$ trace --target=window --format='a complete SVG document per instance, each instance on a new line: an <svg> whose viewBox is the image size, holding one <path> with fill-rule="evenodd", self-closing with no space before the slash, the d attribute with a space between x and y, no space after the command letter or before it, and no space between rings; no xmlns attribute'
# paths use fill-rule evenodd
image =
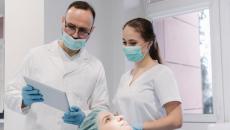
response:
<svg viewBox="0 0 230 130"><path fill-rule="evenodd" d="M212 87L211 57L210 38L209 10L205 9L198 12L188 13L182 15L178 15L166 17L161 18L153 20L155 30L158 40L160 48L161 54L165 64L169 66L174 72L180 89L183 103L183 107L184 113L212 114L213 114Z"/></svg>
<svg viewBox="0 0 230 130"><path fill-rule="evenodd" d="M221 49L219 12L219 5L218 0L208 1L210 0L188 0L184 1L178 0L162 0L162 1L146 4L146 9L147 17L152 20L157 37L161 53L161 57L163 58L165 64L169 66L174 72L176 79L177 79L183 102L184 121L188 123L197 123L201 122L210 123L224 120L223 90L222 79L222 72Z"/></svg>

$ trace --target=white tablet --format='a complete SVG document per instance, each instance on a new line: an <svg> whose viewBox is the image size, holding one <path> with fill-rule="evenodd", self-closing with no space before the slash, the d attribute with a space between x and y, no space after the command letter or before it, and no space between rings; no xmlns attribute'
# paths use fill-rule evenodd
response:
<svg viewBox="0 0 230 130"><path fill-rule="evenodd" d="M69 110L69 105L67 97L65 92L59 90L52 87L39 82L31 79L27 77L24 77L25 82L29 85L33 86L34 88L39 89L39 92L43 95L44 103L52 107L60 110L65 112Z"/></svg>

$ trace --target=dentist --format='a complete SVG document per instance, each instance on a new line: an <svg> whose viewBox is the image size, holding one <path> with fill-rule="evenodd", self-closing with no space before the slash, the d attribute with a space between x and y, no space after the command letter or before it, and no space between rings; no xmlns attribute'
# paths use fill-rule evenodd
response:
<svg viewBox="0 0 230 130"><path fill-rule="evenodd" d="M136 18L129 21L124 25L123 30L123 50L128 60L129 60L135 63L135 66L121 77L120 84L118 88L117 92L113 100L113 106L114 112L124 115L128 122L133 126L133 130L171 130L176 129L181 127L182 123L182 117L181 100L177 84L172 72L166 65L163 65L159 54L159 50L158 45L155 34L153 30L152 23L144 18Z"/></svg>
<svg viewBox="0 0 230 130"><path fill-rule="evenodd" d="M94 10L87 2L81 1L75 1L69 5L65 15L62 18L62 35L60 39L33 49L29 53L25 58L21 67L14 79L10 82L6 88L6 93L5 102L8 108L25 115L26 119L24 123L24 130L59 130L64 128L63 126L70 123L71 129L76 129L82 122L91 110L96 108L101 109L108 109L108 96L105 73L102 63L96 58L87 52L87 51L84 47L94 28L95 14ZM33 79L66 92L69 103L71 107L70 110L64 113L60 111L41 103L45 100L40 92L32 86L26 84L23 78L25 76Z"/></svg>

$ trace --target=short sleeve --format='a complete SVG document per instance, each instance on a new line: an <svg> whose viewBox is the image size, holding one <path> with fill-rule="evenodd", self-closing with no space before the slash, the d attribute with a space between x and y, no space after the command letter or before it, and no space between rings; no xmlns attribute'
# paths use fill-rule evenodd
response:
<svg viewBox="0 0 230 130"><path fill-rule="evenodd" d="M178 101L181 102L181 98L180 96L178 87L177 82L171 70L165 66L164 68L163 66L159 72L159 76L158 74L155 81L155 90L160 102L161 106L165 105L166 103L174 101Z"/></svg>

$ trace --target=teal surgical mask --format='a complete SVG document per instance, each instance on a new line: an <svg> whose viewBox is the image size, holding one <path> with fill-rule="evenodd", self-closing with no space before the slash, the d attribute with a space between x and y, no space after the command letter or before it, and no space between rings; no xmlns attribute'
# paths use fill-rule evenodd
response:
<svg viewBox="0 0 230 130"><path fill-rule="evenodd" d="M71 37L71 36L64 32L63 32L62 36L62 40L63 40L65 46L70 49L73 50L78 50L84 47L86 43L86 39L75 39Z"/></svg>
<svg viewBox="0 0 230 130"><path fill-rule="evenodd" d="M139 46L125 46L124 45L123 50L128 60L133 62L137 62L141 61L144 57L143 52L142 54L141 47Z"/></svg>

